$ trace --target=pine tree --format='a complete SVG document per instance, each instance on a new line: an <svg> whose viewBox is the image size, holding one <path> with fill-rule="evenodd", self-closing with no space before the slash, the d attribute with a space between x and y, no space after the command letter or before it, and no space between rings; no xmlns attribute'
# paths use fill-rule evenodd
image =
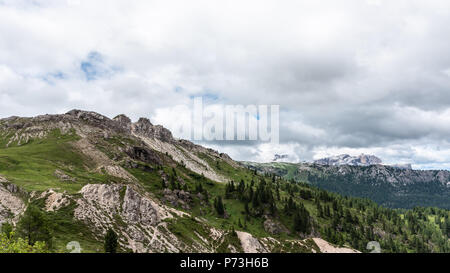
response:
<svg viewBox="0 0 450 273"><path fill-rule="evenodd" d="M177 187L176 183L175 182L175 178L174 176L170 176L170 188L171 190L175 190Z"/></svg>
<svg viewBox="0 0 450 273"><path fill-rule="evenodd" d="M323 210L321 205L318 201L316 207L317 207L318 215L319 217L323 217L324 216L323 213L324 215Z"/></svg>
<svg viewBox="0 0 450 273"><path fill-rule="evenodd" d="M216 197L215 201L215 205L216 211L220 216L223 216L225 211L224 212L224 208L222 198L223 197L220 196Z"/></svg>
<svg viewBox="0 0 450 273"><path fill-rule="evenodd" d="M206 189L203 191L203 192L205 199L206 204L209 206L209 194Z"/></svg>
<svg viewBox="0 0 450 273"><path fill-rule="evenodd" d="M29 245L34 245L38 241L44 241L50 249L52 245L52 234L49 221L43 212L37 207L33 205L29 205L23 216L19 222L17 228L19 236L25 238Z"/></svg>
<svg viewBox="0 0 450 273"><path fill-rule="evenodd" d="M245 211L246 215L249 215L250 214L249 205L248 207L248 202L245 202L244 208L245 206Z"/></svg>
<svg viewBox="0 0 450 273"><path fill-rule="evenodd" d="M115 253L117 252L118 242L118 237L116 233L110 228L107 232L105 237L104 248L105 252L108 253Z"/></svg>
<svg viewBox="0 0 450 273"><path fill-rule="evenodd" d="M4 222L6 223L0 224L0 229L1 233L5 234L6 238L10 239L11 235L11 234L13 231L13 226L8 222Z"/></svg>

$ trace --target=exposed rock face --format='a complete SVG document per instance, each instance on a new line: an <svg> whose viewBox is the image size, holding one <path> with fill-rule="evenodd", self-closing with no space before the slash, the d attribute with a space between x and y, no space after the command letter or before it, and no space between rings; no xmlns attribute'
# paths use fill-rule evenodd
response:
<svg viewBox="0 0 450 273"><path fill-rule="evenodd" d="M158 155L153 151L144 147L139 147L133 146L135 147L131 147L127 148L126 153L133 159L134 159L149 163L160 165L162 162Z"/></svg>
<svg viewBox="0 0 450 273"><path fill-rule="evenodd" d="M76 180L76 178L71 177L63 172L63 171L57 169L56 171L55 169L54 176L56 177L61 181L68 181L75 182Z"/></svg>
<svg viewBox="0 0 450 273"><path fill-rule="evenodd" d="M134 224L139 223L145 226L155 226L160 222L161 218L159 214L159 206L154 202L148 198L144 197L135 190L132 186L128 186L116 184L111 185L101 184L89 184L82 188L80 192L84 198L80 202L80 207L88 203L92 205L87 211L90 211L94 217L89 219L83 217L87 216L86 211L79 208L76 209L75 213L79 219L93 220L104 217L105 215L96 214L98 209L111 215L119 215L126 221ZM108 219L103 219L106 220L96 224L108 223ZM95 209L92 207L98 207Z"/></svg>
<svg viewBox="0 0 450 273"><path fill-rule="evenodd" d="M116 116L113 120L117 122L122 127L129 129L131 126L131 119L129 118L125 115L121 114L121 115Z"/></svg>
<svg viewBox="0 0 450 273"><path fill-rule="evenodd" d="M136 191L131 187L127 186L123 199L122 208L122 214L124 218L127 222L133 223L138 223L144 226L156 226L161 220L159 214L159 207L156 203L149 199L144 197Z"/></svg>
<svg viewBox="0 0 450 273"><path fill-rule="evenodd" d="M210 235L206 237L196 234L202 240L194 242L190 246L177 238L167 227L167 223L164 219L173 219L174 216L179 217L189 216L188 214L165 206L155 201L151 198L142 193L132 185L125 185L113 184L109 185L99 184L89 184L82 188L80 192L82 196L76 200L78 206L74 212L75 218L82 221L92 227L97 235L99 240L103 240L104 235L109 227L114 227L114 230L120 234L119 238L121 238L119 242L123 247L128 248L135 252L214 252L218 244L214 240L223 241L224 232L211 228ZM186 193L178 192L181 197Z"/></svg>
<svg viewBox="0 0 450 273"><path fill-rule="evenodd" d="M173 143L165 142L155 138L143 137L142 136L142 140L151 148L164 154L167 154L171 156L173 160L183 164L189 169L210 179L219 182L223 182L227 181L226 178L219 174L204 160L200 158L197 154L200 152L207 153L213 157L220 157L218 153L214 153L203 147L197 145L191 144L194 145L192 149L186 148L185 146L187 142L184 142L180 145L173 145Z"/></svg>
<svg viewBox="0 0 450 273"><path fill-rule="evenodd" d="M25 205L21 198L17 196L20 190L16 185L2 182L0 185L0 223L8 221L17 222L19 217L25 210Z"/></svg>
<svg viewBox="0 0 450 273"><path fill-rule="evenodd" d="M246 232L236 231L237 234L240 241L241 241L241 245L245 253L266 253L268 252L260 242L259 240L254 237L249 233Z"/></svg>
<svg viewBox="0 0 450 273"><path fill-rule="evenodd" d="M320 238L313 238L314 241L319 248L322 253L360 253L360 252L350 248L341 247L337 247L332 245L324 240Z"/></svg>
<svg viewBox="0 0 450 273"><path fill-rule="evenodd" d="M40 198L45 198L45 210L48 211L56 211L63 207L64 207L70 204L70 200L69 196L65 195L66 194L56 192L52 189L49 189L41 194Z"/></svg>
<svg viewBox="0 0 450 273"><path fill-rule="evenodd" d="M155 138L165 142L170 142L174 141L172 134L169 130L160 125L152 125L152 123L146 118L140 118L136 124L135 122L132 126L132 132L138 135L150 138Z"/></svg>
<svg viewBox="0 0 450 273"><path fill-rule="evenodd" d="M97 184L89 184L82 188L80 192L83 196L77 202L78 206L75 210L74 217L92 226L102 234L105 234L107 229L112 226L118 221L124 223L120 228L123 238L127 238L120 243L138 252L146 252L148 249L144 242L150 243L152 236L155 232L155 228L163 219L171 216L152 200L139 194L132 186L128 186L115 184L111 185Z"/></svg>
<svg viewBox="0 0 450 273"><path fill-rule="evenodd" d="M123 128L121 123L110 119L107 117L102 115L95 112L86 111L78 110L72 110L64 115L57 115L53 116L53 118L65 120L71 122L83 121L89 125L102 129L107 130L112 130L124 132L127 128Z"/></svg>
<svg viewBox="0 0 450 273"><path fill-rule="evenodd" d="M288 232L287 228L282 225L278 222L274 220L267 217L263 224L264 226L265 231L269 233L274 235L279 234L284 232Z"/></svg>
<svg viewBox="0 0 450 273"><path fill-rule="evenodd" d="M380 164L383 162L377 157L372 155L368 155L362 154L358 156L351 156L346 154L342 154L344 155L341 155L315 160L314 163L323 165L342 166L340 165L362 166L368 166L373 165Z"/></svg>
<svg viewBox="0 0 450 273"><path fill-rule="evenodd" d="M184 209L189 210L190 208L189 204L192 200L191 194L182 190L178 190L176 189L172 191L172 190L168 189L164 189L163 194L164 194L163 201L169 202L172 206L176 207L180 206Z"/></svg>

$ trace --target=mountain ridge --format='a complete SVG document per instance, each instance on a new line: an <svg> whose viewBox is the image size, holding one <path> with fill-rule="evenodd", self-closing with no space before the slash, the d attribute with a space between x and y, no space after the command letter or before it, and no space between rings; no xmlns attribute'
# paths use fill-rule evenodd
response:
<svg viewBox="0 0 450 273"><path fill-rule="evenodd" d="M328 157L320 159L314 161L315 164L327 165L338 166L343 165L362 166L366 166L379 164L383 163L381 159L375 156L371 155L362 154L358 156L351 156L347 154L342 154L336 156Z"/></svg>
<svg viewBox="0 0 450 273"><path fill-rule="evenodd" d="M422 210L421 214L431 215L442 222L437 226L419 217L419 212L410 212L410 219L416 219L419 226L401 226L401 212L381 208L369 200L350 199L320 190L303 183L293 183L272 175L262 175L234 161L227 155L195 144L189 141L174 139L170 131L143 118L134 123L123 114L111 119L95 112L73 110L61 115L44 115L31 118L12 117L0 120L0 222L10 222L17 228L31 205L39 209L54 226L54 252L64 252L67 242L78 241L86 252L100 252L105 232L111 228L119 235L120 252L280 252L366 251L365 244L377 238L387 251L447 251L443 233L449 213L442 210ZM427 238L424 232L422 244L411 244L414 233L425 228L433 230L434 237ZM406 238L395 237L395 244L386 236L398 236L398 229L407 234Z"/></svg>

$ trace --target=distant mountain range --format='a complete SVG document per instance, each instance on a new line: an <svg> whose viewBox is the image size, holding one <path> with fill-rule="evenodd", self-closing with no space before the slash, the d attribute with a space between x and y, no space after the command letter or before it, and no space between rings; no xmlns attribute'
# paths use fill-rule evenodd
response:
<svg viewBox="0 0 450 273"><path fill-rule="evenodd" d="M242 164L260 173L273 174L291 180L305 182L326 190L349 196L368 198L384 206L395 208L412 208L418 206L432 206L450 209L450 172L443 170L414 170L407 168L370 163L381 162L378 158L366 155L359 157L340 156L329 159L316 160L321 163L294 163L278 162L266 163L242 162Z"/></svg>
<svg viewBox="0 0 450 273"><path fill-rule="evenodd" d="M379 158L375 156L362 154L358 156L351 156L347 154L344 154L340 155L324 158L323 159L315 160L314 163L324 165L339 166L343 165L360 166L368 166L372 165L381 164L382 160Z"/></svg>
<svg viewBox="0 0 450 273"><path fill-rule="evenodd" d="M383 164L382 160L378 157L374 155L361 154L357 156L353 156L346 154L342 154L338 155L327 157L312 161L312 163L320 165L335 166L342 166L346 165L351 166L359 166L384 165L389 166L400 169L412 169L412 164ZM271 162L275 162L296 163L296 160L293 160L291 155L285 154L275 154Z"/></svg>

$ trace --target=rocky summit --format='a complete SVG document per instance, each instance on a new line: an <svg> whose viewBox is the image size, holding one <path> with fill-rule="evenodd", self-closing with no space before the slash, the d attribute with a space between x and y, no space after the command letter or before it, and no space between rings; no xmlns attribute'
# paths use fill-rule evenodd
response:
<svg viewBox="0 0 450 273"><path fill-rule="evenodd" d="M402 216L405 212L382 208L370 201L346 197L322 190L309 184L287 178L282 175L262 171L233 160L226 154L172 136L171 132L162 126L153 124L148 118L141 118L135 122L123 114L110 118L94 112L73 110L65 114L30 117L12 117L0 119L0 223L9 227L21 238L36 237L35 241L43 242L47 252L69 252L71 243L77 242L83 252L103 252L107 235L112 232L117 234L118 252L364 252L369 241L379 240L387 252L402 252L423 250L443 252L449 249L444 228L449 215L448 211L437 209L410 212L406 218ZM386 170L368 169L367 171L380 179L389 177L388 172L407 172L400 169ZM31 236L26 237L30 216L40 218ZM407 173L388 183L409 184ZM419 231L429 236L417 243L413 240ZM342 166L336 173L356 173L354 169ZM445 182L448 177L445 173L437 173L428 177L438 178ZM376 161L372 157L359 158L361 165ZM316 169L311 175L329 175L329 171ZM431 225L429 219L443 219L439 223ZM417 224L412 227L404 221Z"/></svg>

